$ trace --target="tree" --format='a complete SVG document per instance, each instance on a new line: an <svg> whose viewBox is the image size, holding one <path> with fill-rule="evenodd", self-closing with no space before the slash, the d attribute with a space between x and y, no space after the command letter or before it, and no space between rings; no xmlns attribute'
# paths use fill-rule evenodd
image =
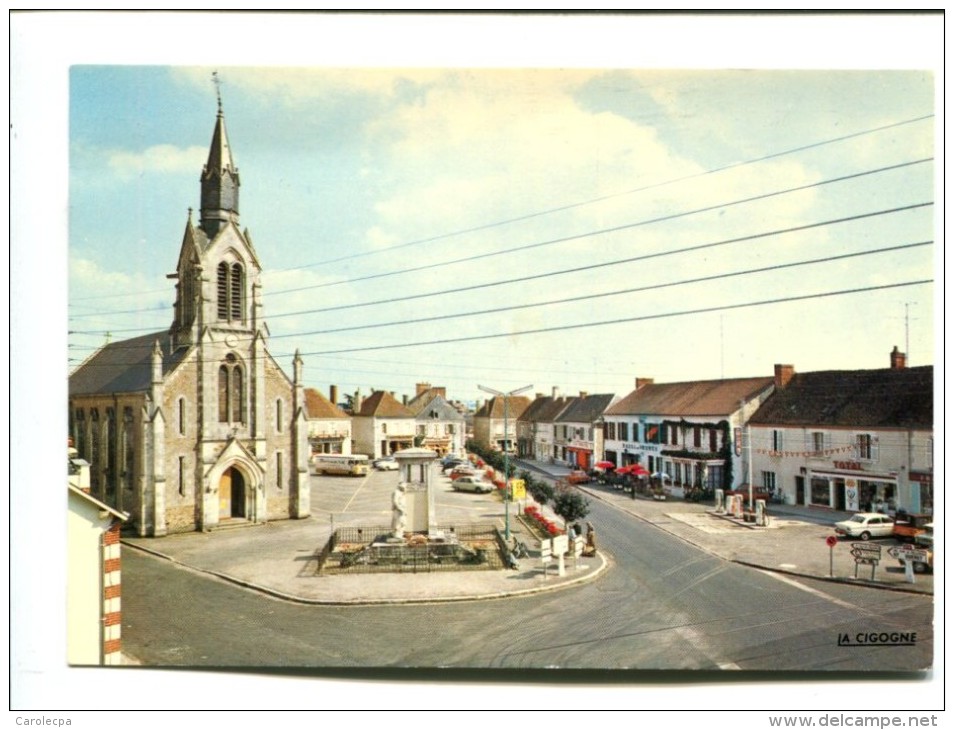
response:
<svg viewBox="0 0 954 730"><path fill-rule="evenodd" d="M569 524L584 519L590 512L590 503L579 491L568 486L561 486L556 491L553 501L553 508L555 513L564 520L566 530L569 531Z"/></svg>

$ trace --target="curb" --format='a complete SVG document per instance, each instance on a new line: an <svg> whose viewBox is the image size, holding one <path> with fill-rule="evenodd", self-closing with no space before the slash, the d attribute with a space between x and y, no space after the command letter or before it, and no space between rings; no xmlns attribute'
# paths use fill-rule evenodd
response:
<svg viewBox="0 0 954 730"><path fill-rule="evenodd" d="M592 571L562 583L518 590L456 596L436 596L424 598L394 598L343 600L309 598L280 591L216 571L196 567L153 549L121 540L126 547L134 549L192 571L214 577L223 581L282 600L305 605L328 606L412 605L438 604L518 597L568 588L590 581L601 575L608 569L610 562L603 553L597 553L601 563Z"/></svg>
<svg viewBox="0 0 954 730"><path fill-rule="evenodd" d="M609 500L599 493L580 485L576 485L578 489L609 506L624 512L693 546L709 554L739 565L764 571L840 584L892 591L914 595L929 596L933 599L934 591L926 591L909 588L903 585L890 585L875 581L845 577L834 577L796 571L762 565L736 558L724 556L710 548L669 530L659 524L652 522L641 515L631 512Z"/></svg>

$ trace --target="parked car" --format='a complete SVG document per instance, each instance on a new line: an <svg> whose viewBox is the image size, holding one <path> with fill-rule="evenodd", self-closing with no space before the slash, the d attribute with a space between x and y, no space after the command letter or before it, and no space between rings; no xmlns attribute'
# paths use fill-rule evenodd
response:
<svg viewBox="0 0 954 730"><path fill-rule="evenodd" d="M874 537L891 537L894 529L894 521L889 517L880 513L859 513L854 515L848 520L835 523L834 527L836 534L849 537L859 538L864 541Z"/></svg>
<svg viewBox="0 0 954 730"><path fill-rule="evenodd" d="M567 476L565 480L571 484L584 484L591 481L591 477L586 471L577 469L570 472Z"/></svg>
<svg viewBox="0 0 954 730"><path fill-rule="evenodd" d="M450 476L451 480L456 480L464 476L478 476L478 472L473 467L458 466L451 471Z"/></svg>
<svg viewBox="0 0 954 730"><path fill-rule="evenodd" d="M491 493L495 489L494 485L478 476L474 475L464 475L453 481L452 486L454 490L463 492L486 493Z"/></svg>
<svg viewBox="0 0 954 730"><path fill-rule="evenodd" d="M381 470L398 470L399 466L396 459L392 456L387 456L376 459L372 462L372 466L376 469Z"/></svg>
<svg viewBox="0 0 954 730"><path fill-rule="evenodd" d="M898 539L904 541L914 542L917 536L925 531L926 525L932 522L934 516L927 514L908 513L899 511L895 517L893 534Z"/></svg>

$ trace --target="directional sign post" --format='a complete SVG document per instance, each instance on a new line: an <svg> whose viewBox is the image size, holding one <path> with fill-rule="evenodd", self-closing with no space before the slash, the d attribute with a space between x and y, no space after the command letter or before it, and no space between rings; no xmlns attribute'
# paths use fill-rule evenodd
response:
<svg viewBox="0 0 954 730"><path fill-rule="evenodd" d="M833 577L833 550L838 541L834 535L831 535L826 538L826 543L830 550L830 577Z"/></svg>
<svg viewBox="0 0 954 730"><path fill-rule="evenodd" d="M855 560L855 578L858 578L858 566L864 564L871 565L871 580L875 581L875 570L881 558L881 546L868 543L852 543L852 548L851 553Z"/></svg>
<svg viewBox="0 0 954 730"><path fill-rule="evenodd" d="M914 564L919 562L924 563L929 563L928 554L926 550L916 548L912 545L904 545L889 548L888 552L890 556L901 561L905 568L905 576L908 583L915 583L915 577Z"/></svg>

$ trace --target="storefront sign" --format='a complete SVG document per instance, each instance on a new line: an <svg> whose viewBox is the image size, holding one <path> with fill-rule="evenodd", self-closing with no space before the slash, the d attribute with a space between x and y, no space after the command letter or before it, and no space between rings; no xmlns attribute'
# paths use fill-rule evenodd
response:
<svg viewBox="0 0 954 730"><path fill-rule="evenodd" d="M660 452L660 446L656 444L646 444L623 442L623 450L626 452L649 453L656 454Z"/></svg>
<svg viewBox="0 0 954 730"><path fill-rule="evenodd" d="M834 468L838 469L849 470L862 471L863 467L860 463L853 461L833 461Z"/></svg>

